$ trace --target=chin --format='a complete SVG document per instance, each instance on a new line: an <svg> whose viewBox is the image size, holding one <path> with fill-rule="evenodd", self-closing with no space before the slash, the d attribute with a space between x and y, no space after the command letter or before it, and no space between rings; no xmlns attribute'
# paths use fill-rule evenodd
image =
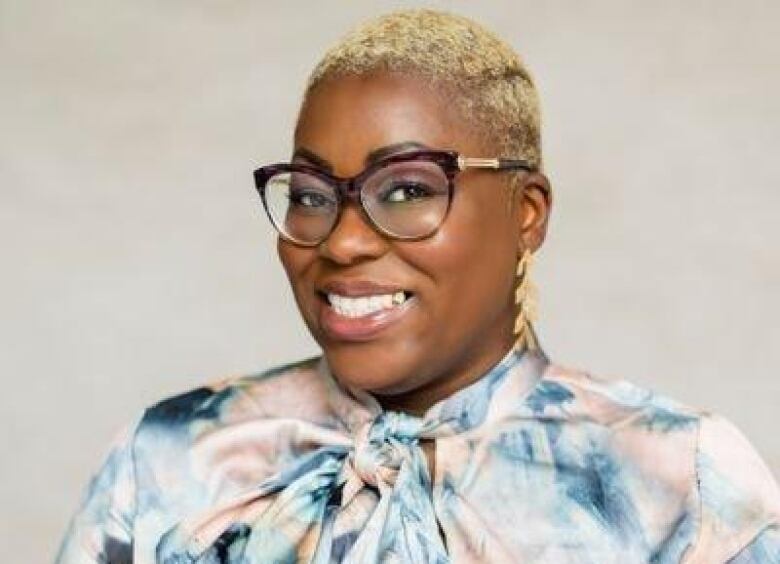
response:
<svg viewBox="0 0 780 564"><path fill-rule="evenodd" d="M393 395L408 392L420 386L419 380L419 371L411 369L412 361L403 362L403 357L392 353L387 350L383 350L374 343L366 343L356 344L352 343L347 345L331 346L323 349L326 358L331 371L341 384L347 387L356 388L379 395Z"/></svg>

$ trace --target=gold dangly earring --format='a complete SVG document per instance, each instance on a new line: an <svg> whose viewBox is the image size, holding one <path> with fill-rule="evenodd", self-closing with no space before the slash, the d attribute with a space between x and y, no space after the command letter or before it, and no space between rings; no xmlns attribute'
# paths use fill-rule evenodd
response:
<svg viewBox="0 0 780 564"><path fill-rule="evenodd" d="M515 304L518 311L514 326L515 346L516 350L538 350L538 344L530 323L537 319L537 290L530 278L530 270L532 265L533 257L530 251L527 247L517 265L517 284L515 292Z"/></svg>

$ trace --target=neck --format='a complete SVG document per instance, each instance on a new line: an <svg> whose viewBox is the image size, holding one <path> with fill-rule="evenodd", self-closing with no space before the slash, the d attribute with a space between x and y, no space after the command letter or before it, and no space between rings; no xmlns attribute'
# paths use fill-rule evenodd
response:
<svg viewBox="0 0 780 564"><path fill-rule="evenodd" d="M504 339L487 354L478 356L464 363L459 363L459 369L451 370L420 387L406 392L390 395L374 395L384 410L400 412L422 417L430 407L476 381L482 377L505 356L514 344L513 339Z"/></svg>

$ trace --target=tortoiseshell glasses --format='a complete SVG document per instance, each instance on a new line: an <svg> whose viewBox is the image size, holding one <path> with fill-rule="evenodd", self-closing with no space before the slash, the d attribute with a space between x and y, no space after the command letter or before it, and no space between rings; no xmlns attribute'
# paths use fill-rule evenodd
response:
<svg viewBox="0 0 780 564"><path fill-rule="evenodd" d="M466 158L453 151L429 150L415 150L390 156L371 164L359 174L350 178L337 177L317 167L295 163L281 163L261 167L254 172L255 183L268 216L275 228L284 239L303 246L316 246L327 238L337 223L343 206L350 201L360 206L371 224L380 232L392 238L404 240L418 240L432 235L444 221L451 205L455 177L458 172L471 168L532 171L536 168L522 160L502 158Z"/></svg>

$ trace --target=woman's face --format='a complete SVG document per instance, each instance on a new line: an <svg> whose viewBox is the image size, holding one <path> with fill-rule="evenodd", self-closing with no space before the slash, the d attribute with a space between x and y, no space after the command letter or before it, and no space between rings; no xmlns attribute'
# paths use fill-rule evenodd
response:
<svg viewBox="0 0 780 564"><path fill-rule="evenodd" d="M433 235L420 241L397 241L379 233L353 204L347 204L329 238L317 247L301 247L279 238L278 251L304 320L323 351L334 374L344 384L366 390L387 398L414 397L422 409L483 373L507 352L513 341L513 288L517 259L525 244L540 244L547 211L529 203L519 190L513 198L506 184L508 172L470 169L457 175L451 207L445 221ZM341 78L321 83L309 97L302 110L296 130L294 161L322 167L339 176L357 175L378 153L392 153L417 148L452 149L468 157L495 157L493 153L441 97L422 81L399 75L381 74ZM341 301L341 311L359 297L396 294L403 290L406 301L365 316L340 315L328 300Z"/></svg>

